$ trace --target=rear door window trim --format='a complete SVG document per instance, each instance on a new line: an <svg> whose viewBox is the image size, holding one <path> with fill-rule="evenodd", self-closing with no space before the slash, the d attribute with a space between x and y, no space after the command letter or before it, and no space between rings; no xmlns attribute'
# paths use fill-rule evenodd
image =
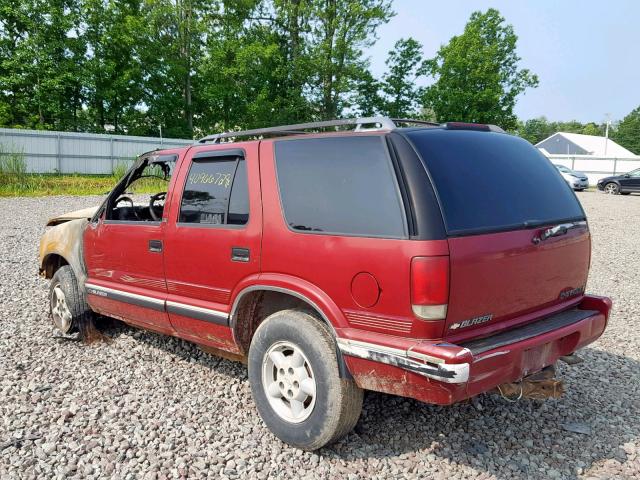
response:
<svg viewBox="0 0 640 480"><path fill-rule="evenodd" d="M288 230L296 234L303 234L335 236L365 238L405 240L410 238L408 228L407 210L396 173L385 137L385 135L362 135L362 137L377 137L381 143L386 161L386 163L400 209L403 233L402 235L395 235L348 233L336 231L320 231L296 229L291 226L287 220L284 208L283 199L278 169L276 150L276 146L278 142L320 140L330 141L331 139L350 138L354 136L338 136L316 137L308 139L298 137L273 141L273 152L274 166L281 216Z"/></svg>

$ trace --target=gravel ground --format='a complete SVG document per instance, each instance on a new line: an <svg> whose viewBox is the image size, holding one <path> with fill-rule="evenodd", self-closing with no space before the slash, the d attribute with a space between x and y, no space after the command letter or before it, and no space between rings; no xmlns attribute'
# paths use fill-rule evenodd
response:
<svg viewBox="0 0 640 480"><path fill-rule="evenodd" d="M47 282L36 276L37 245L45 220L51 215L97 203L96 197L0 198L0 478L280 478L503 478L640 478L640 337L637 313L640 309L640 196L613 197L591 192L578 194L588 214L593 235L593 259L588 291L613 297L615 310L606 333L597 343L581 351L586 363L573 367L561 366L567 393L561 400L507 402L498 396L484 395L474 402L439 408L384 394L367 393L362 416L354 432L339 443L313 454L288 447L272 436L259 420L251 397L245 366L201 353L189 343L121 326L108 329L112 341L89 346L56 337L46 313Z"/></svg>

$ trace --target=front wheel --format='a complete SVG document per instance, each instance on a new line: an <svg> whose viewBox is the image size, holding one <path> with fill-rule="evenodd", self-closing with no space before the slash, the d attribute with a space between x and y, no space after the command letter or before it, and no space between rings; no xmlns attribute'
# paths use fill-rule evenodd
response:
<svg viewBox="0 0 640 480"><path fill-rule="evenodd" d="M351 431L358 421L362 409L363 391L351 380L340 378L337 361L335 341L324 323L305 312L297 310L284 310L269 316L257 329L250 345L248 361L249 379L255 403L262 419L270 430L282 441L305 450L315 450L336 441Z"/></svg>
<svg viewBox="0 0 640 480"><path fill-rule="evenodd" d="M72 269L68 264L59 268L54 274L50 284L49 296L50 302L50 311L51 317L55 326L61 333L66 334L83 330L92 314L81 292L76 278Z"/></svg>
<svg viewBox="0 0 640 480"><path fill-rule="evenodd" d="M610 182L611 183L607 183L604 187L604 192L608 194L616 195L616 194L620 193L620 189L618 185L616 183Z"/></svg>

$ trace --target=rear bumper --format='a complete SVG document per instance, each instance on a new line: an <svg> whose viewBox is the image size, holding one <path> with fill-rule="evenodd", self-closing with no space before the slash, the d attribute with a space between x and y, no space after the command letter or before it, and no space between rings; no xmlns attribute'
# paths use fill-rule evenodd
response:
<svg viewBox="0 0 640 480"><path fill-rule="evenodd" d="M454 403L490 390L501 384L513 382L556 362L559 357L569 354L595 341L605 330L612 302L606 297L585 296L579 305L575 308L484 339L456 345L445 342L406 339L348 329L337 342L356 384L363 388L414 398L424 402L444 405Z"/></svg>

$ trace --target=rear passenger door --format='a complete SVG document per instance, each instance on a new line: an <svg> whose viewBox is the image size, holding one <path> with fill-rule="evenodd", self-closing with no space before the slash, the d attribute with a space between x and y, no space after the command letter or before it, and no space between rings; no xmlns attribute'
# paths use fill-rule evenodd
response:
<svg viewBox="0 0 640 480"><path fill-rule="evenodd" d="M172 325L182 335L213 346L228 347L230 299L235 288L243 280L260 272L261 221L260 190L257 141L244 144L234 144L233 148L222 146L197 147L190 150L181 168L172 200L171 212L165 235L165 269L168 294L167 309Z"/></svg>

